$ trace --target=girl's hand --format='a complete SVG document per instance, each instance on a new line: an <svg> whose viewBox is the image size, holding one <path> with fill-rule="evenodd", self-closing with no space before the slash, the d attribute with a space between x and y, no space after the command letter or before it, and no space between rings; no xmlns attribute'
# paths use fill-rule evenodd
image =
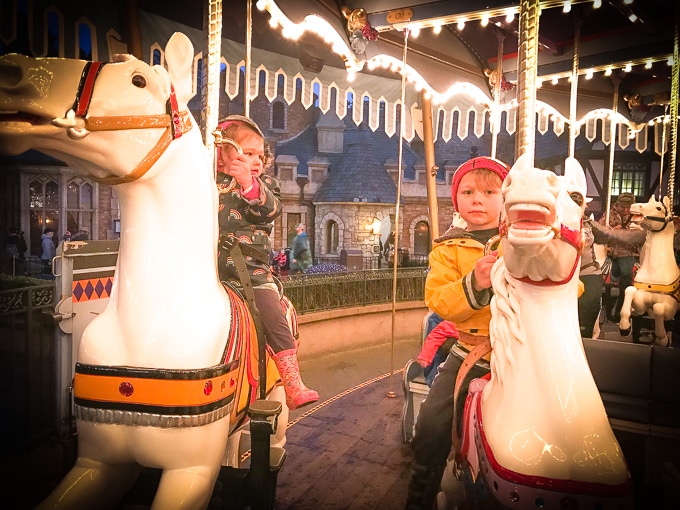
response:
<svg viewBox="0 0 680 510"><path fill-rule="evenodd" d="M250 166L250 163L247 157L243 155L237 155L231 162L227 173L234 178L243 189L247 189L253 185L253 179Z"/></svg>

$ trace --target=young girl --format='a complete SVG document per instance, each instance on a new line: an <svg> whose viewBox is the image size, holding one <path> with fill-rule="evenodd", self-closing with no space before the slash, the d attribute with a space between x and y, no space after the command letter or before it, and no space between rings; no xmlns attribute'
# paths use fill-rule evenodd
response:
<svg viewBox="0 0 680 510"><path fill-rule="evenodd" d="M263 173L271 158L263 133L251 119L238 115L230 115L220 125L222 142L218 147L217 168L218 172L217 183L219 195L219 218L220 235L232 236L262 253L263 257L245 257L246 266L252 282L256 303L266 336L268 348L282 378L288 407L292 410L317 401L319 397L317 392L306 387L300 376L295 340L290 330L280 302L282 289L277 283L268 260L271 249L270 236L274 219L282 213L279 182L274 178ZM219 270L221 279L239 281L237 270L232 259L225 253L220 253ZM237 146L242 149L242 154L237 150Z"/></svg>

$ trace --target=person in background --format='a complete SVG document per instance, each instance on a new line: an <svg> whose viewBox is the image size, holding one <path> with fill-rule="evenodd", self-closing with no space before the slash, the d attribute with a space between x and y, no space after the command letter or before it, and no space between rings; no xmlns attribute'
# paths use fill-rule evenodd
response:
<svg viewBox="0 0 680 510"><path fill-rule="evenodd" d="M312 265L312 259L309 241L306 232L305 224L301 223L296 226L296 234L294 241L293 248L291 252L290 274L303 273L306 269Z"/></svg>
<svg viewBox="0 0 680 510"><path fill-rule="evenodd" d="M54 230L49 227L45 228L41 237L41 256L40 256L43 266L43 274L52 275L52 267L51 269L52 260L56 254L56 248L53 241Z"/></svg>
<svg viewBox="0 0 680 510"><path fill-rule="evenodd" d="M281 248L275 256L274 259L274 263L275 269L277 273L283 275L288 262L288 258L285 249Z"/></svg>
<svg viewBox="0 0 680 510"><path fill-rule="evenodd" d="M618 279L618 297L613 310L606 310L609 319L613 322L620 322L620 311L623 304L625 289L633 283L633 268L639 255L639 245L612 238L607 243L607 253L612 262L611 274ZM623 192L619 196L610 210L609 219L609 228L626 230L631 228L631 220L630 207L635 201L635 196L628 192ZM606 226L606 216L604 213L599 221L600 225Z"/></svg>
<svg viewBox="0 0 680 510"><path fill-rule="evenodd" d="M581 260L579 277L583 284L584 290L578 299L578 313L581 335L582 338L593 338L593 333L600 313L602 301L602 291L604 284L604 280L602 274L602 269L596 258L594 247L594 237L592 225L594 221L592 216L583 216L583 245L581 253Z"/></svg>
<svg viewBox="0 0 680 510"><path fill-rule="evenodd" d="M461 412L470 380L489 373L488 359L490 350L489 329L491 314L489 306L492 294L490 273L498 255L492 250L485 254L487 244L497 235L502 204L501 186L510 169L504 162L488 157L476 157L462 164L453 176L451 193L453 205L465 222L466 228L453 228L437 239L429 256L429 269L425 285L425 304L444 320L454 323L459 334L445 361L439 367L428 394L420 408L411 445L413 456L405 510L431 510L440 486L441 480L453 442L452 431L458 435L462 416ZM459 371L466 359L472 365L468 372L460 372L461 382L458 395L454 396Z"/></svg>
<svg viewBox="0 0 680 510"><path fill-rule="evenodd" d="M271 159L264 135L255 122L241 115L230 115L220 125L222 144L217 144L217 186L219 197L218 218L221 238L235 238L250 249L250 255L244 256L246 266L252 283L255 301L266 337L267 347L281 377L286 395L287 406L292 410L317 401L320 397L316 391L308 388L303 382L300 374L296 343L281 305L282 287L273 274L269 259L271 248L270 236L274 219L283 212L278 179L263 173ZM221 248L218 260L220 279L240 282L237 269L231 256ZM242 149L242 154L237 150L236 144Z"/></svg>
<svg viewBox="0 0 680 510"><path fill-rule="evenodd" d="M20 238L15 227L10 227L7 232L8 232L3 241L2 266L2 272L8 274L22 274L17 271L17 267L20 255L19 246Z"/></svg>

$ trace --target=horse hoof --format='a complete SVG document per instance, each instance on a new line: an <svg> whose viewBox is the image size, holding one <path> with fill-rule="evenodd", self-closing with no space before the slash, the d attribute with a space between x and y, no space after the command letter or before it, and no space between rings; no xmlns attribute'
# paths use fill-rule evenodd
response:
<svg viewBox="0 0 680 510"><path fill-rule="evenodd" d="M663 347L668 347L670 344L669 338L667 335L662 337L655 336L655 341L656 345Z"/></svg>
<svg viewBox="0 0 680 510"><path fill-rule="evenodd" d="M628 337L631 333L632 329L633 328L629 327L624 329L620 328L619 327L619 332L620 336L624 337Z"/></svg>

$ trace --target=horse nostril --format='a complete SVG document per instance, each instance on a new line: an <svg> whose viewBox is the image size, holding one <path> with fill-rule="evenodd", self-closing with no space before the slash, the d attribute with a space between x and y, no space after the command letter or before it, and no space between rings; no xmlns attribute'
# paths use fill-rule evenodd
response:
<svg viewBox="0 0 680 510"><path fill-rule="evenodd" d="M2 62L0 65L0 85L4 88L14 88L21 82L23 74L20 67L10 63Z"/></svg>

